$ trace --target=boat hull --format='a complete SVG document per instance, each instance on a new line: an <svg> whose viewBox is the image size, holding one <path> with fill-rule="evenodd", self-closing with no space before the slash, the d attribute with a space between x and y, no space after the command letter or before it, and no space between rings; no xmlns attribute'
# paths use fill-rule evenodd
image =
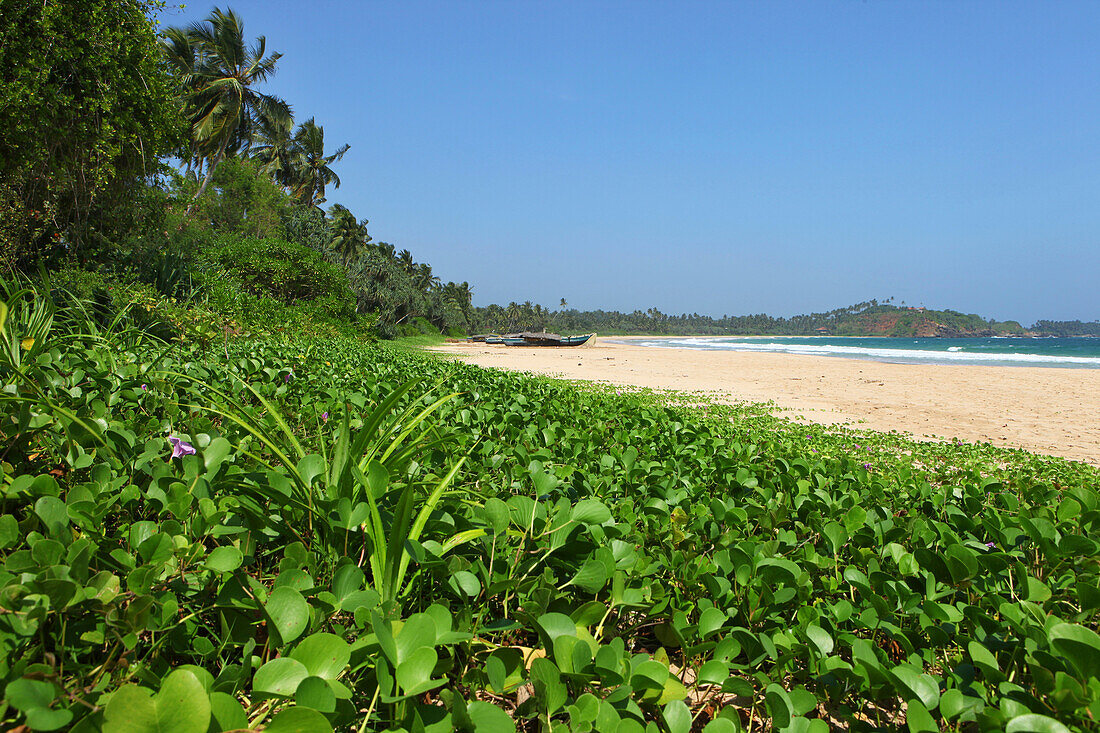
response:
<svg viewBox="0 0 1100 733"><path fill-rule="evenodd" d="M529 337L507 338L502 339L503 344L511 346L561 347L570 347L581 346L590 340L596 334L588 334L579 336L565 337L554 339L545 339Z"/></svg>

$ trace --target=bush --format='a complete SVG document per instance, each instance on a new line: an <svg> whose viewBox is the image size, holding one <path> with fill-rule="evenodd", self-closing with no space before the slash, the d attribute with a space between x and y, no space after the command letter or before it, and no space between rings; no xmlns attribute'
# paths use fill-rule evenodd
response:
<svg viewBox="0 0 1100 733"><path fill-rule="evenodd" d="M288 304L306 299L311 300L346 292L348 298L352 299L346 272L338 266L327 262L315 250L279 239L245 237L226 241L202 254L206 263L221 270L241 283L246 291L254 295L271 297Z"/></svg>

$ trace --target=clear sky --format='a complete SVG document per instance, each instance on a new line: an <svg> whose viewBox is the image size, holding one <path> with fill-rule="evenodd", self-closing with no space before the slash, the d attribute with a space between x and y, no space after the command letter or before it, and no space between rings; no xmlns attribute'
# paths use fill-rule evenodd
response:
<svg viewBox="0 0 1100 733"><path fill-rule="evenodd" d="M346 141L352 147L337 169L343 184L327 196L367 218L372 238L409 249L445 280L469 281L478 305L529 300L556 308L561 298L582 309L788 315L885 297L1006 319L1100 319L1100 2L909 2L891 1L737 2L303 2L240 0L229 5L244 17L246 36L266 35L269 48L285 54L268 89L290 101L299 120L316 115L331 149ZM199 2L161 16L169 26L203 18L215 5Z"/></svg>

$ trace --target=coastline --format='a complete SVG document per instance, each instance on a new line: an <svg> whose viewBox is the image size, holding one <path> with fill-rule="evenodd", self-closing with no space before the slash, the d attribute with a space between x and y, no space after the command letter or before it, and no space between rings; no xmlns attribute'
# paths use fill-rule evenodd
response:
<svg viewBox="0 0 1100 733"><path fill-rule="evenodd" d="M629 342L653 337L599 337L593 343L577 348L506 347L481 344L449 343L430 349L481 366L625 386L704 393L715 402L773 402L787 418L829 425L838 424L882 432L898 431L919 439L959 439L969 442L983 442L1100 465L1100 369L1070 369L1024 366L1005 367L972 365L900 364L843 358L763 352L750 352L644 347Z"/></svg>

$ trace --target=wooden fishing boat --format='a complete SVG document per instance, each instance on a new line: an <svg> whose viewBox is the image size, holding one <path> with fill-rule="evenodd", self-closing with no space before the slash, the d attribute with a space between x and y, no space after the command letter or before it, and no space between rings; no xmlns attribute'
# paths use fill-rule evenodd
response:
<svg viewBox="0 0 1100 733"><path fill-rule="evenodd" d="M579 346L584 344L594 337L595 333L576 336L563 336L556 334L541 332L525 332L517 335L511 335L502 339L504 345L519 346Z"/></svg>

